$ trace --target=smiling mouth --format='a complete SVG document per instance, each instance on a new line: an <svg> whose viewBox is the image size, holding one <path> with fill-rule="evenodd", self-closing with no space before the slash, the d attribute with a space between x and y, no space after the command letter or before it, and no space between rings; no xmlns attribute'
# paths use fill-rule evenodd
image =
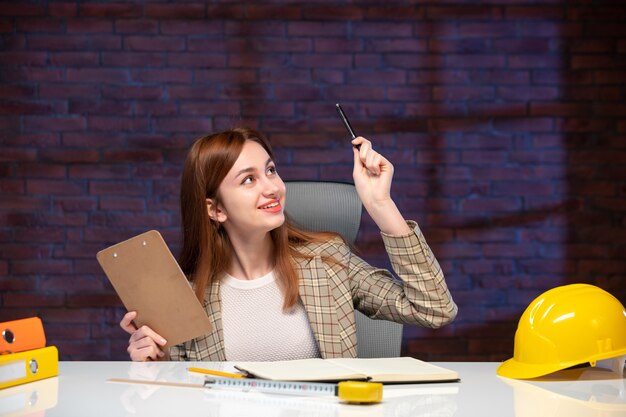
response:
<svg viewBox="0 0 626 417"><path fill-rule="evenodd" d="M278 206L279 204L279 202L278 201L274 201L266 205L259 207L262 209L272 208Z"/></svg>

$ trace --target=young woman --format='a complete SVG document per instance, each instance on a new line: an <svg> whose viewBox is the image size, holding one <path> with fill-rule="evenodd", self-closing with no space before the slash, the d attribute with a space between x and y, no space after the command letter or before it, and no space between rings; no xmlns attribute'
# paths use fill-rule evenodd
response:
<svg viewBox="0 0 626 417"><path fill-rule="evenodd" d="M183 245L179 261L213 325L211 333L173 347L167 353L161 348L167 342L146 325L137 329L132 322L137 312L128 312L119 323L130 336L128 350L131 359L137 361L164 359L221 361L280 360L309 358L356 357L355 308L370 317L436 328L453 321L457 308L450 295L440 267L416 223L404 219L390 196L393 165L374 149L367 139L359 137L352 141L354 158L353 178L359 196L366 210L379 228L396 277L386 270L372 267L352 253L348 245L335 233L310 233L298 229L284 219L285 186L277 172L270 144L261 133L248 129L236 129L200 138L190 149L182 174L181 201Z"/></svg>

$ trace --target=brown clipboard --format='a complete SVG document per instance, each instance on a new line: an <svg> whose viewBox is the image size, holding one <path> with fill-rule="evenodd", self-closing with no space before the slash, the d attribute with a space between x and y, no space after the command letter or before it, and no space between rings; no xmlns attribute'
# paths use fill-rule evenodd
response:
<svg viewBox="0 0 626 417"><path fill-rule="evenodd" d="M134 322L137 328L145 324L167 340L166 348L194 338L207 334L211 331L211 324L203 307L194 293L183 272L158 231L151 230L97 252L96 258L128 311L138 311Z"/></svg>

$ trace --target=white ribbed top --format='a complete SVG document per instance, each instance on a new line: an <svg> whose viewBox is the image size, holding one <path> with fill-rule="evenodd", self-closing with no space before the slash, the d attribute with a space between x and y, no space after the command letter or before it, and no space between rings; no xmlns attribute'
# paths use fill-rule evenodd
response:
<svg viewBox="0 0 626 417"><path fill-rule="evenodd" d="M283 295L272 272L264 276L253 280L239 280L227 274L223 280L221 287L222 316L225 351L227 361L267 361L300 359L320 357L319 349L313 335L304 306L300 300L289 313L282 312Z"/></svg>

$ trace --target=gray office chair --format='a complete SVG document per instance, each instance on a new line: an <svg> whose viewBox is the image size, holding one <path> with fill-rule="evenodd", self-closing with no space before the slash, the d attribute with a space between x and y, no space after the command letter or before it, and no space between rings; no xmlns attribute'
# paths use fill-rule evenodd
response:
<svg viewBox="0 0 626 417"><path fill-rule="evenodd" d="M339 233L350 243L354 243L359 229L361 219L362 205L353 184L334 182L286 181L287 194L285 211L290 219L297 225L305 230L318 231L333 231ZM359 358L392 357L400 357L403 326L394 322L383 320L372 320L355 309L355 316L357 331L357 354Z"/></svg>

